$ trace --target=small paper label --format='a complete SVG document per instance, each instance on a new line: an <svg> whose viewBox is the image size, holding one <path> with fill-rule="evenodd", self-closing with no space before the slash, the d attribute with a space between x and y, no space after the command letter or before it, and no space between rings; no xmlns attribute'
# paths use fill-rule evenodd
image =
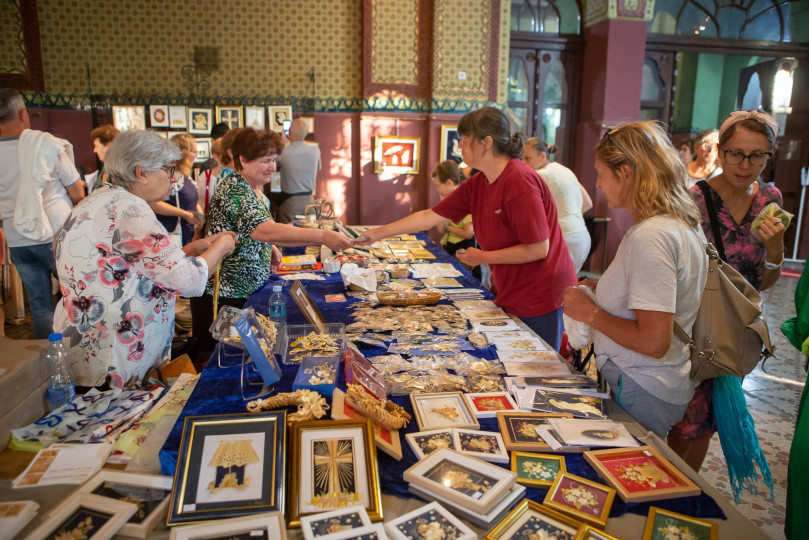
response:
<svg viewBox="0 0 809 540"><path fill-rule="evenodd" d="M261 530L254 530L250 532L250 536L255 537L263 537L265 531Z"/></svg>
<svg viewBox="0 0 809 540"><path fill-rule="evenodd" d="M472 498L477 499L481 498L483 494L484 493L478 492L472 495Z"/></svg>
<svg viewBox="0 0 809 540"><path fill-rule="evenodd" d="M647 450L645 450L643 451L644 455L645 455L649 457L652 457L652 453Z"/></svg>
<svg viewBox="0 0 809 540"><path fill-rule="evenodd" d="M183 506L183 511L186 512L192 512L196 510L196 505L194 504L188 504Z"/></svg>

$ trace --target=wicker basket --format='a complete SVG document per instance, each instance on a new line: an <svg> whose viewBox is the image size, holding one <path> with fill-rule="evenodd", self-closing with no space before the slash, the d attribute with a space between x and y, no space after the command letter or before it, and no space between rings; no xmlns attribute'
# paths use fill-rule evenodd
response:
<svg viewBox="0 0 809 540"><path fill-rule="evenodd" d="M410 292L396 291L382 291L377 293L377 297L380 303L386 305L399 306L422 305L432 305L437 303L441 297L440 291L414 291Z"/></svg>

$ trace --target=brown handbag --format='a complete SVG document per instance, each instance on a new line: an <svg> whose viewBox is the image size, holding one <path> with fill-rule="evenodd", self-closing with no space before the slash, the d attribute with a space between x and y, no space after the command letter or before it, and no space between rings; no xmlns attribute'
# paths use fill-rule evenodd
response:
<svg viewBox="0 0 809 540"><path fill-rule="evenodd" d="M773 355L775 349L771 343L767 324L762 311L762 301L759 292L728 264L722 261L713 245L707 243L706 250L709 260L707 279L694 325L690 337L676 322L674 326L675 334L685 343L689 345L691 356L691 378L698 381L722 375L744 376L751 372L762 359Z"/></svg>

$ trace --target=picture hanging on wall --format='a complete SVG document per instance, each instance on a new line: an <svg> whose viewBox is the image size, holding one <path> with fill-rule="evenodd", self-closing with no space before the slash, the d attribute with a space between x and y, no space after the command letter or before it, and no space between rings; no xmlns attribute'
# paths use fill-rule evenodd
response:
<svg viewBox="0 0 809 540"><path fill-rule="evenodd" d="M187 118L187 110L186 106L169 106L169 124L171 128L180 129L187 129L188 125Z"/></svg>
<svg viewBox="0 0 809 540"><path fill-rule="evenodd" d="M212 110L209 108L188 108L188 130L190 134L205 135L209 135L211 131L212 123L211 124L212 114Z"/></svg>
<svg viewBox="0 0 809 540"><path fill-rule="evenodd" d="M203 162L207 160L211 157L210 150L211 152L211 138L196 138L197 150L197 154L195 162L199 163Z"/></svg>
<svg viewBox="0 0 809 540"><path fill-rule="evenodd" d="M146 125L145 112L144 107L140 106L113 106L113 121L115 128L122 132L133 129L145 129Z"/></svg>
<svg viewBox="0 0 809 540"><path fill-rule="evenodd" d="M463 161L462 154L459 146L460 136L457 130L457 125L441 125L441 143L439 161L454 160L460 167L465 169L466 165Z"/></svg>
<svg viewBox="0 0 809 540"><path fill-rule="evenodd" d="M268 107L268 111L270 123L270 130L281 133L284 129L284 121L292 121L292 106L272 106Z"/></svg>
<svg viewBox="0 0 809 540"><path fill-rule="evenodd" d="M266 126L265 117L265 111L264 107L256 106L245 107L245 124L247 127L251 127L258 130L264 130Z"/></svg>
<svg viewBox="0 0 809 540"><path fill-rule="evenodd" d="M387 173L396 175L407 174L417 174L420 142L420 138L388 136L382 137L377 136L374 142L374 173Z"/></svg>
<svg viewBox="0 0 809 540"><path fill-rule="evenodd" d="M225 122L229 127L231 129L243 126L242 106L216 106L216 123Z"/></svg>
<svg viewBox="0 0 809 540"><path fill-rule="evenodd" d="M161 127L169 127L168 105L150 105L150 125L152 128Z"/></svg>

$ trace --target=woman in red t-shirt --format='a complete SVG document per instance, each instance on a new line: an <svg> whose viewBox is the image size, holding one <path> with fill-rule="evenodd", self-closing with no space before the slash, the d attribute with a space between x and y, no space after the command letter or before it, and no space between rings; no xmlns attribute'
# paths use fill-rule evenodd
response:
<svg viewBox="0 0 809 540"><path fill-rule="evenodd" d="M390 224L366 232L362 244L366 245L386 237L429 229L450 221L457 222L471 212L479 247L455 253L460 261L471 266L488 264L492 272L492 284L497 294L496 303L510 313L517 316L555 349L559 349L563 332L562 311L562 298L565 288L576 283L575 270L558 224L556 206L546 184L532 168L519 160L523 152L523 140L519 134L511 134L507 117L497 108L488 107L465 114L459 123L460 145L464 162L479 171L431 209L423 210Z"/></svg>

